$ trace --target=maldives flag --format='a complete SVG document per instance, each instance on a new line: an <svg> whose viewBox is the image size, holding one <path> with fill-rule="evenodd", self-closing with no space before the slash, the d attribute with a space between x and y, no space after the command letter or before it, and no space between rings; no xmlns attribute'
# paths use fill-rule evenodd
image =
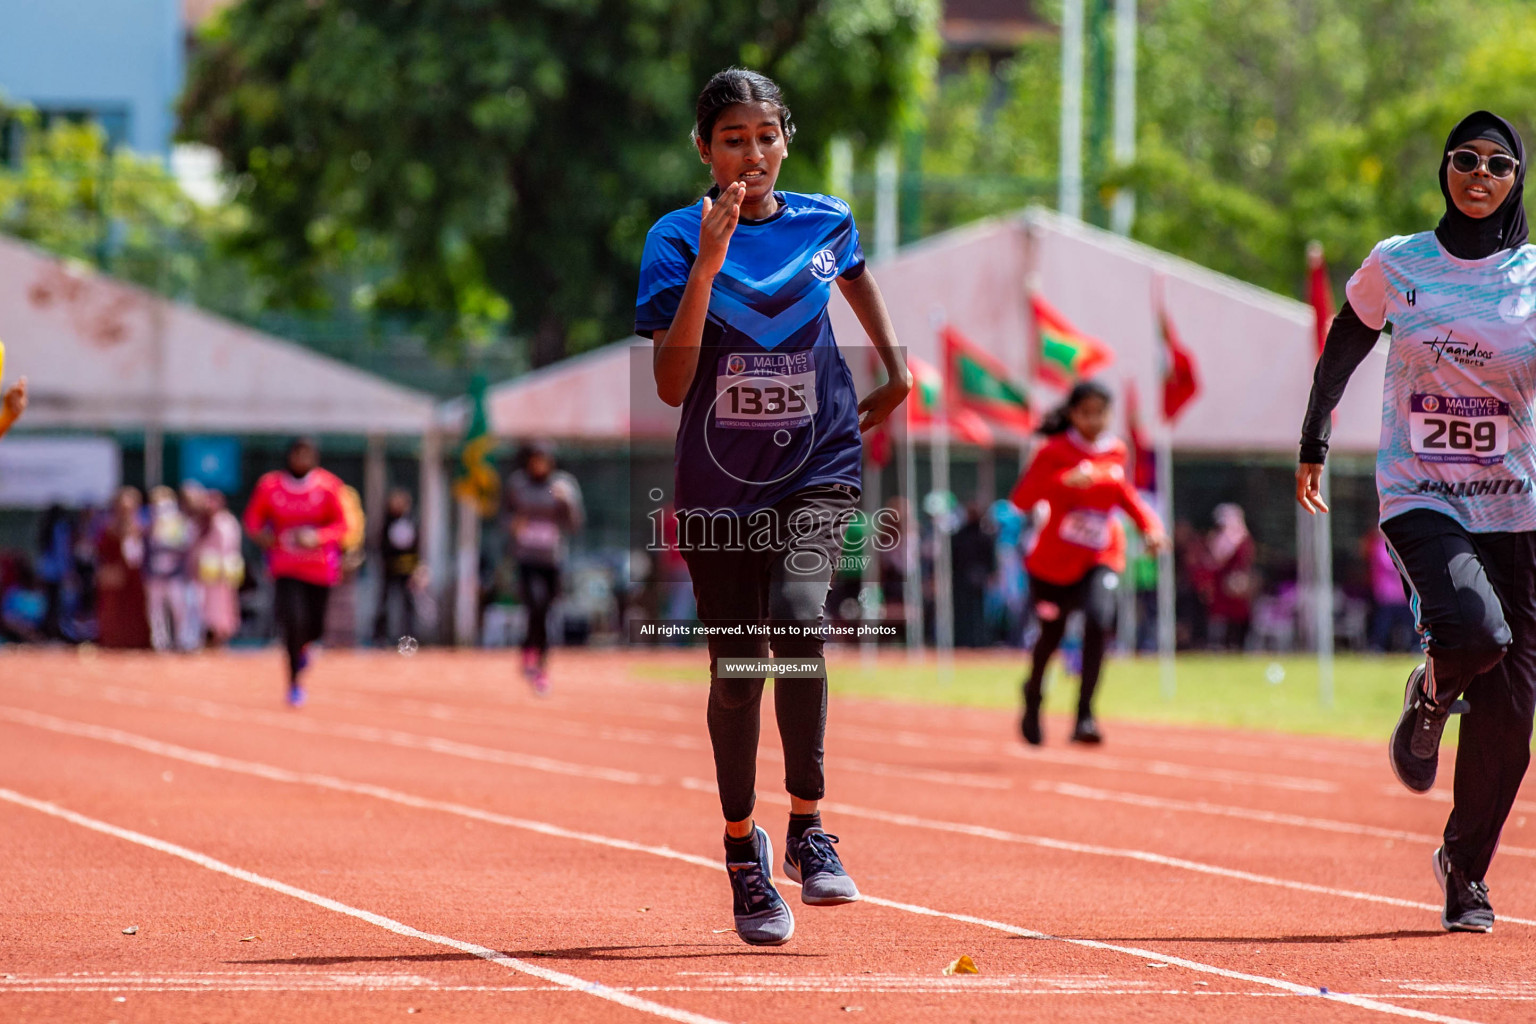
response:
<svg viewBox="0 0 1536 1024"><path fill-rule="evenodd" d="M954 438L962 442L982 446L991 446L994 436L987 424L975 411L968 409L956 409L943 416L943 377L937 368L918 358L909 356L907 362L916 383L907 401L909 425L915 428L933 427L942 416Z"/></svg>
<svg viewBox="0 0 1536 1024"><path fill-rule="evenodd" d="M1321 354L1336 311L1321 243L1314 241L1307 246L1307 259L1309 271L1308 292L1309 301L1313 308L1315 317L1315 332L1317 352Z"/></svg>
<svg viewBox="0 0 1536 1024"><path fill-rule="evenodd" d="M1159 328L1164 350L1163 403L1163 415L1165 420L1172 423L1183 408L1199 394L1199 385L1194 360L1180 342L1165 306L1160 306L1158 316Z"/></svg>
<svg viewBox="0 0 1536 1024"><path fill-rule="evenodd" d="M1139 396L1133 380L1126 380L1124 401L1127 426L1128 448L1127 473L1136 491L1156 492L1156 453L1144 434L1139 405Z"/></svg>
<svg viewBox="0 0 1536 1024"><path fill-rule="evenodd" d="M969 411L994 424L1022 433L1028 433L1034 428L1035 422L1024 385L1015 382L1000 361L971 342L953 327L945 327L942 333L944 356L951 384L950 405L954 411Z"/></svg>
<svg viewBox="0 0 1536 1024"><path fill-rule="evenodd" d="M1078 380L1090 377L1107 367L1114 361L1114 352L1097 339L1081 332L1043 298L1033 294L1030 299L1039 343L1039 359L1037 377L1061 389L1071 388Z"/></svg>

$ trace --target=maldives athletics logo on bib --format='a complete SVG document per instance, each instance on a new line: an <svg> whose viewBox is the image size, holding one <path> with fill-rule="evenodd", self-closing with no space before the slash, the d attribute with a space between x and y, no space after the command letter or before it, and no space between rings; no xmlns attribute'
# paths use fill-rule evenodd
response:
<svg viewBox="0 0 1536 1024"><path fill-rule="evenodd" d="M814 276L820 281L829 282L835 278L837 274L836 255L829 249L824 248L816 253L811 260L811 269Z"/></svg>

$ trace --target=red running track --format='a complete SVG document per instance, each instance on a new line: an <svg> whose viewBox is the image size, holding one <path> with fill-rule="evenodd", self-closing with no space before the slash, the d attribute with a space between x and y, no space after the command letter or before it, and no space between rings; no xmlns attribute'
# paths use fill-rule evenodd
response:
<svg viewBox="0 0 1536 1024"><path fill-rule="evenodd" d="M297 713L280 706L276 654L158 658L5 651L0 672L0 1020L133 1022L446 1020L771 1022L805 1020L1529 1021L1536 1017L1536 817L1522 797L1489 880L1500 922L1491 936L1442 933L1429 858L1447 807L1448 777L1428 799L1398 790L1379 744L1111 722L1105 749L1020 748L1008 713L838 699L829 714L827 823L868 900L841 908L805 908L785 882L798 925L792 943L773 950L747 948L732 935L700 686L632 679L630 654L561 654L550 698L532 697L504 654L327 654L313 672L311 706ZM770 715L761 759L759 819L779 844L787 815ZM981 974L945 977L942 968L966 953Z"/></svg>

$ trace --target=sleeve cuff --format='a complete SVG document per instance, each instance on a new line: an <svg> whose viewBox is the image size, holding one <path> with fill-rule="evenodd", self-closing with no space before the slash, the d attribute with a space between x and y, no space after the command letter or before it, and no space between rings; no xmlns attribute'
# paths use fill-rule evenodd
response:
<svg viewBox="0 0 1536 1024"><path fill-rule="evenodd" d="M856 280L863 275L867 267L867 262L863 258L843 272L840 276L843 280L851 281Z"/></svg>
<svg viewBox="0 0 1536 1024"><path fill-rule="evenodd" d="M1302 441L1299 450L1299 462L1303 464L1325 464L1328 448L1328 443L1317 441Z"/></svg>

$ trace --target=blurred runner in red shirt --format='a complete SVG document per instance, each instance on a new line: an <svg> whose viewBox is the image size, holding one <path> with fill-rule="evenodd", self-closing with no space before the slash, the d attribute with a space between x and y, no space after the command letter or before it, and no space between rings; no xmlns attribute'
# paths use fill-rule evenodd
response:
<svg viewBox="0 0 1536 1024"><path fill-rule="evenodd" d="M1020 731L1031 746L1042 743L1039 717L1045 668L1063 638L1068 616L1079 609L1084 613L1081 684L1073 741L1097 745L1103 739L1092 714L1092 701L1100 673L1106 639L1114 623L1117 588L1125 568L1126 542L1123 528L1113 515L1117 509L1128 513L1143 534L1149 551L1158 551L1167 543L1163 526L1154 512L1136 493L1126 475L1127 448L1122 441L1106 432L1111 401L1107 388L1087 380L1075 385L1064 405L1047 416L1038 431L1048 437L1014 487L1010 500L1026 513L1043 501L1049 505L1049 516L1026 559L1031 599L1041 626L1024 692L1025 706Z"/></svg>
<svg viewBox="0 0 1536 1024"><path fill-rule="evenodd" d="M257 482L244 516L244 526L254 541L266 551L268 568L274 580L274 617L285 645L289 668L288 702L292 707L302 706L306 695L300 678L310 659L310 645L322 638L328 595L341 576L341 544L348 531L340 479L318 467L318 448L313 440L301 437L289 445L286 469L264 474Z"/></svg>

